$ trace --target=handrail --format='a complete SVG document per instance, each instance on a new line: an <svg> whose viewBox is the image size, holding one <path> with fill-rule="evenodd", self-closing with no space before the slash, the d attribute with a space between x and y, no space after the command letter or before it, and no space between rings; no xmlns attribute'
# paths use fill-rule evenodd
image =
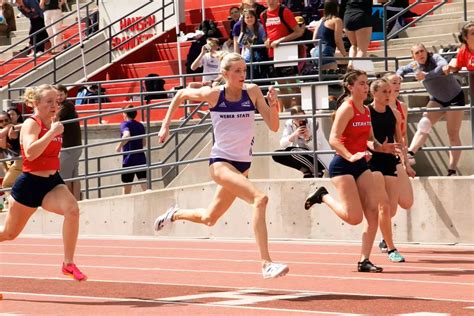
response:
<svg viewBox="0 0 474 316"><path fill-rule="evenodd" d="M431 8L415 19L411 21L400 29L395 31L390 35L389 35L387 31L387 27L388 23L394 21L399 17L406 13L412 8L424 0L416 0L416 1L394 15L394 16L387 20L387 7L391 5L395 0L390 0L383 5L383 28L384 40L383 38L384 44L384 57L388 57L388 41L396 36L400 33L404 31L415 23L418 22L428 15L447 3L449 0L443 0L438 4ZM388 62L386 59L385 64L385 70L388 71ZM465 12L466 14L466 7Z"/></svg>
<svg viewBox="0 0 474 316"><path fill-rule="evenodd" d="M62 23L68 18L75 15L76 13L75 11L71 11L60 19L47 26L44 27L20 41L16 43L11 45L7 48L1 51L0 50L0 55L14 48L22 43L26 41L33 40L34 45L31 48L34 50L33 59L1 75L0 76L0 80L4 79L8 75L30 63L32 63L37 67L37 58L36 53L37 45L40 44L45 43L55 37L60 35L75 26L73 24L69 25L64 28L54 35L50 36L38 43L36 42L36 38L41 32L45 32L49 28L56 24ZM0 67L6 65L23 54L20 52L4 62L0 63ZM87 13L89 10L89 6L96 2L96 0L92 0L79 8L80 10L85 8ZM51 48L44 52L45 53L49 52L60 46L70 40L64 40L56 46L52 46ZM83 19L88 19L88 15ZM69 50L69 48L63 51ZM44 61L46 62L50 60Z"/></svg>

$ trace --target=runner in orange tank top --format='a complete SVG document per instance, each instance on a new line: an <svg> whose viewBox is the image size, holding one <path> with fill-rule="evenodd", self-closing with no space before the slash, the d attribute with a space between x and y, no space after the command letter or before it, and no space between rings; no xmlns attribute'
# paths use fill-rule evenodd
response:
<svg viewBox="0 0 474 316"><path fill-rule="evenodd" d="M22 231L29 219L40 206L45 210L64 216L63 229L64 257L62 268L63 274L70 276L76 280L83 281L88 278L74 265L74 256L79 228L79 210L77 202L64 183L58 172L60 166L59 158L62 142L63 124L54 120L58 109L58 95L56 89L50 85L42 85L38 87L26 89L24 97L26 104L34 108L34 116L23 123L20 135L20 143L23 161L23 172L17 179L12 188L9 204L9 211L6 218L4 227L0 229L0 242L15 239Z"/></svg>
<svg viewBox="0 0 474 316"><path fill-rule="evenodd" d="M374 185L374 180L372 174L367 165L368 153L367 149L377 152L391 153L395 154L398 144L385 142L381 144L374 139L371 124L370 112L363 103L368 93L368 79L365 72L358 70L347 72L343 79L344 93L338 100L338 105L348 96L350 97L337 108L329 140L330 145L336 150L336 154L329 167L331 179L341 201L335 200L323 186L319 188L307 198L304 208L308 209L315 203L324 203L329 207L343 220L349 224L354 225L360 224L365 216L366 222L362 239L361 257L358 266L358 272L382 272L382 268L376 266L370 262L369 258L378 228L378 213L379 207L389 208L388 204L383 199L383 193L382 189Z"/></svg>

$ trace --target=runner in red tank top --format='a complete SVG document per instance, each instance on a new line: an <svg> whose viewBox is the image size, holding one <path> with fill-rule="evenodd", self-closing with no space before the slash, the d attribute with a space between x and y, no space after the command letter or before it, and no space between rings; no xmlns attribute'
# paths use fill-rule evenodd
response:
<svg viewBox="0 0 474 316"><path fill-rule="evenodd" d="M344 93L338 100L338 102L348 96L350 97L337 109L329 140L330 145L336 150L336 154L330 165L329 170L332 182L341 200L340 202L334 199L323 186L319 188L307 198L304 208L308 209L315 203L324 203L329 207L343 220L349 224L356 225L362 222L364 215L367 222L365 226L362 241L361 257L358 266L358 272L382 272L383 269L372 264L369 259L376 233L378 229L378 216L379 206L386 207L381 188L374 185L374 180L366 162L367 148L377 152L394 153L398 145L394 143L387 143L381 144L374 139L370 122L370 113L363 103L368 93L368 79L365 72L358 70L347 72L343 79Z"/></svg>
<svg viewBox="0 0 474 316"><path fill-rule="evenodd" d="M401 78L394 72L388 72L382 77L390 83L391 89L390 103L389 104L392 108L400 113L402 120L400 129L402 134L404 151L408 148L407 126L408 110L406 104L398 100L399 92L400 94ZM401 162L397 166L397 172L399 184L399 198L398 203L403 209L410 209L414 202L414 198L413 189L409 177L415 177L416 173L408 162L404 164Z"/></svg>
<svg viewBox="0 0 474 316"><path fill-rule="evenodd" d="M13 240L19 235L30 218L40 205L45 210L64 216L63 231L64 253L64 259L61 272L79 281L86 280L86 276L74 265L74 256L79 227L79 208L76 200L67 188L59 174L59 158L62 142L63 124L54 120L58 109L58 97L56 89L50 85L43 85L35 88L27 88L24 95L25 103L34 108L34 116L23 123L20 135L20 142L23 161L23 171L14 184L9 199L10 210L4 226L0 231L0 241Z"/></svg>

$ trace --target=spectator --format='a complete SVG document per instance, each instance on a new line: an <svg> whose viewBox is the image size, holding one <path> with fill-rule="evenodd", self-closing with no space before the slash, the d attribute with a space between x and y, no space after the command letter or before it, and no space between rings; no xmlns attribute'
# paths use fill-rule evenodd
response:
<svg viewBox="0 0 474 316"><path fill-rule="evenodd" d="M268 9L261 14L260 18L265 30L267 37L265 44L268 50L268 55L271 60L274 56L274 50L281 42L289 42L301 37L305 30L299 27L292 12L287 8L281 5L279 0L267 0ZM282 77L295 76L298 72L296 67L275 67L275 71L272 75L275 77ZM288 98L282 98L282 101L284 108L288 108L292 105L292 100ZM280 88L281 94L289 94L290 92L288 88ZM294 83L295 81L289 80L281 83ZM296 99L294 103L300 103Z"/></svg>
<svg viewBox="0 0 474 316"><path fill-rule="evenodd" d="M195 70L202 66L204 75L203 76L203 85L211 85L212 80L216 79L220 70L220 57L218 53L219 47L219 43L218 39L214 38L208 38L205 45L202 48L200 54L191 65L191 69Z"/></svg>
<svg viewBox="0 0 474 316"><path fill-rule="evenodd" d="M291 155L275 155L271 158L276 162L298 170L302 172L304 178L314 178L315 172L313 156L312 154L300 154L299 151L312 150L313 148L313 120L309 120L300 118L294 118L286 121L280 142L281 150L277 150L277 152L295 152ZM317 177L323 177L324 171L328 167L318 158ZM303 115L306 113L298 106L291 108L290 113L292 115ZM317 137L318 145L321 145L324 137L323 133L318 133ZM315 129L319 130L318 125Z"/></svg>
<svg viewBox="0 0 474 316"><path fill-rule="evenodd" d="M62 13L61 6L65 4L65 0L40 0L40 6L44 11L44 21L46 26L49 26L47 31L52 43L51 53L58 53L61 51L62 39L62 22L57 22L62 19L63 14Z"/></svg>
<svg viewBox="0 0 474 316"><path fill-rule="evenodd" d="M443 70L447 75L451 72L458 72L461 68L466 67L468 71L474 71L474 22L467 22L462 28L460 33L458 37L462 45L457 54L456 59L452 59L448 65L444 66Z"/></svg>
<svg viewBox="0 0 474 316"><path fill-rule="evenodd" d="M132 153L127 153L131 151L143 149L146 144L146 138L127 140L131 137L145 134L145 129L144 125L136 120L137 112L136 110L130 110L123 113L123 117L124 121L120 124L120 132L122 141L116 146L116 151L124 153L123 157L122 168L128 168L142 165L146 165L146 157L144 152ZM123 194L130 194L132 187L132 183L136 174L138 180L142 180L147 179L146 170L142 170L122 174L121 179L124 184L123 190ZM144 192L147 188L147 183L139 183ZM127 105L122 108L125 109L133 109L133 105Z"/></svg>
<svg viewBox="0 0 474 316"><path fill-rule="evenodd" d="M230 31L231 33L236 23L239 21L241 13L240 8L236 6L232 6L229 10L229 14L228 19L230 22Z"/></svg>
<svg viewBox="0 0 474 316"><path fill-rule="evenodd" d="M265 30L258 20L256 13L256 11L244 9L243 14L243 20L241 24L241 29L237 36L234 36L234 42L235 52L241 54L247 64L251 61L256 62L264 61L268 59L265 49L250 49L250 46L257 44L262 44L265 42L266 38ZM262 78L263 76L262 71L260 71L260 66L253 66L253 78ZM250 78L250 72L248 72L246 77Z"/></svg>
<svg viewBox="0 0 474 316"><path fill-rule="evenodd" d="M349 51L349 57L353 58L356 57L365 57L371 40L372 30L372 0L348 0L345 6L344 19L344 24L345 32L351 44L351 47ZM352 59L349 63L348 68L352 68L353 62Z"/></svg>
<svg viewBox="0 0 474 316"><path fill-rule="evenodd" d="M243 0L240 7L240 12L242 12L245 10L252 10L256 11L257 18L258 17L260 17L261 13L265 11L267 9L261 4L256 2L256 0ZM231 30L231 37L237 36L240 32L241 28L241 24L243 20L244 19L240 18Z"/></svg>
<svg viewBox="0 0 474 316"><path fill-rule="evenodd" d="M16 31L16 17L14 11L13 6L5 0L0 0L0 35L3 35L9 38L12 31Z"/></svg>
<svg viewBox="0 0 474 316"><path fill-rule="evenodd" d="M111 102L111 101L106 95L107 93L105 88L101 87L99 89L99 85L95 84L93 84L89 86L89 94L86 96L98 96L100 97L86 99L86 104L107 103Z"/></svg>
<svg viewBox="0 0 474 316"><path fill-rule="evenodd" d="M324 15L322 19L318 21L314 29L313 39L319 39L321 42L321 50L322 54L321 57L326 57L321 62L321 70L337 69L338 68L336 60L328 57L335 57L336 47L342 56L346 58L347 54L342 40L343 34L343 22L338 16L338 5L337 0L326 0L324 4ZM313 50L312 57L319 57L319 49L317 45Z"/></svg>
<svg viewBox="0 0 474 316"><path fill-rule="evenodd" d="M29 34L30 38L29 45L29 56L33 56L44 52L46 43L48 38L48 34L45 29L34 36L31 35L38 31L45 28L44 17L43 12L36 0L16 0L17 7L20 11L26 17L30 20L30 27Z"/></svg>
<svg viewBox="0 0 474 316"><path fill-rule="evenodd" d="M82 153L82 148L75 148L60 152L60 168L59 173L63 179L69 179L78 177L79 173L79 160ZM68 100L67 99L67 88L62 85L57 85L59 109L57 116L59 121L65 121L79 118L74 103ZM62 148L68 148L82 146L81 131L79 120L75 122L64 123L64 127ZM77 200L81 200L81 184L79 179L66 182L67 187Z"/></svg>
<svg viewBox="0 0 474 316"><path fill-rule="evenodd" d="M428 53L423 44L416 44L411 48L412 56L414 60L407 65L400 67L397 71L397 75L403 77L409 73L415 73L415 78L422 82L427 91L430 95L430 99L427 105L428 108L442 108L452 106L465 106L465 97L460 85L452 74L444 75L443 69L447 64L446 60L438 54ZM459 111L425 112L418 123L416 132L409 147L409 158L412 164L415 164L414 156L419 149L426 141L431 128L440 120L442 116L446 115L447 130L449 138L450 146L461 146L461 140L459 134L464 112ZM456 175L456 169L462 152L458 150L450 150L449 157L448 176Z"/></svg>
<svg viewBox="0 0 474 316"><path fill-rule="evenodd" d="M8 133L6 136L6 143L9 156L16 159L6 163L6 173L2 184L3 188L7 188L12 187L15 182L16 178L21 174L22 170L22 164L20 146L19 137L21 126L23 122L23 119L19 111L15 108L10 108L12 109L8 109L7 113L9 120L10 125L9 126Z"/></svg>

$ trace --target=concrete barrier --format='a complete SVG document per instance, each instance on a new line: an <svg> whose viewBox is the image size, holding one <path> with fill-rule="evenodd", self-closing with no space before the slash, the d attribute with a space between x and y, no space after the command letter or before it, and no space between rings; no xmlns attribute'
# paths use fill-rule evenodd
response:
<svg viewBox="0 0 474 316"><path fill-rule="evenodd" d="M474 244L474 232L471 227L474 222L474 177L427 177L414 179L415 202L413 208L408 211L400 209L392 222L395 242L462 243ZM200 184L114 197L90 200L80 202L81 214L80 235L107 235L152 236L156 234L152 228L154 219L175 202L182 208L207 207L213 196L217 185L209 182ZM254 180L255 185L268 194L269 198L267 221L270 238L296 238L326 240L348 240L359 241L361 237L362 225L352 226L346 224L324 205L316 205L309 211L305 211L303 205L306 196L317 185L326 185L331 194L335 194L335 190L329 179L285 179L273 180ZM236 200L230 209L215 226L209 227L188 222L178 221L158 235L175 237L219 237L236 238L253 237L251 207L241 200ZM60 234L63 218L60 216L40 210L32 216L24 231L25 234ZM0 223L4 222L4 216L0 218Z"/></svg>

